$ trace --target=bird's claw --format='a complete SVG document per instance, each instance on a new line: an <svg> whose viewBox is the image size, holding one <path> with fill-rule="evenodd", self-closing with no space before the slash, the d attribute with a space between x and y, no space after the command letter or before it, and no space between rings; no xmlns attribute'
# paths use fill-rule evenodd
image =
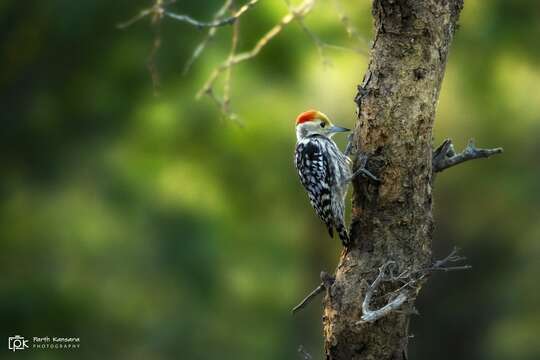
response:
<svg viewBox="0 0 540 360"><path fill-rule="evenodd" d="M354 174L353 176L356 176L361 175L373 181L374 182L379 183L381 182L379 178L378 178L374 175L368 170L364 167L360 167L362 168L357 169Z"/></svg>

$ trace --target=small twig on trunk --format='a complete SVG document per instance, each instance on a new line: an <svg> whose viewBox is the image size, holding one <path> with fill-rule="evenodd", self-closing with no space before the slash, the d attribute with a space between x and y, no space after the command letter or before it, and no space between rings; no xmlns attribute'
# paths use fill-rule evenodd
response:
<svg viewBox="0 0 540 360"><path fill-rule="evenodd" d="M438 268L439 270L445 265L450 262L454 262L463 261L467 259L466 257L459 255L458 254L460 250L458 247L454 247L451 253L446 257L440 260L438 260L434 262L432 267L434 268Z"/></svg>
<svg viewBox="0 0 540 360"><path fill-rule="evenodd" d="M428 272L432 272L437 271L446 272L455 271L468 270L472 268L472 266L470 265L462 265L464 266L446 267L432 267L423 269L423 271Z"/></svg>
<svg viewBox="0 0 540 360"><path fill-rule="evenodd" d="M335 280L335 277L334 277L323 271L322 271L320 275L322 281L320 285L319 285L311 292L296 306L292 310L293 315L304 308L316 297L326 289L330 288Z"/></svg>
<svg viewBox="0 0 540 360"><path fill-rule="evenodd" d="M427 277L431 273L437 271L445 272L454 271L468 270L473 267L469 265L455 266L446 266L448 263L466 260L466 257L458 255L459 249L455 246L451 253L446 257L440 260L435 261L432 266L415 271L406 270L397 276L390 277L389 281L400 281L404 283L401 287L389 293L384 295L386 297L395 296L395 294L400 292L406 288L411 287Z"/></svg>
<svg viewBox="0 0 540 360"><path fill-rule="evenodd" d="M292 313L294 314L302 309L306 306L319 294L324 291L325 288L323 283L322 283L318 286L310 293L296 306L292 309Z"/></svg>
<svg viewBox="0 0 540 360"><path fill-rule="evenodd" d="M388 261L379 268L379 273L377 277L369 287L364 298L362 305L362 315L361 320L357 323L373 322L387 315L391 312L398 309L407 299L407 295L404 293L399 293L397 296L382 307L376 310L371 310L370 305L371 299L373 295L381 281L385 278L385 273L386 269L390 264L394 264L394 261Z"/></svg>
<svg viewBox="0 0 540 360"><path fill-rule="evenodd" d="M446 139L434 152L432 162L433 172L440 172L446 169L464 162L467 161L480 158L488 158L494 155L502 153L503 151L502 147L489 149L476 148L474 141L474 139L470 139L465 149L460 153L455 153L451 139Z"/></svg>
<svg viewBox="0 0 540 360"><path fill-rule="evenodd" d="M435 271L449 272L450 271L458 271L471 269L472 267L471 265L453 266L445 266L446 264L456 262L463 261L467 259L467 258L458 254L461 249L454 247L452 251L447 257L440 260L435 261L431 267L423 269L420 271L427 273Z"/></svg>
<svg viewBox="0 0 540 360"><path fill-rule="evenodd" d="M424 279L431 273L437 271L447 272L452 271L467 270L471 268L471 265L451 266L446 266L446 264L466 260L465 257L458 255L459 249L455 247L448 256L440 260L435 261L430 267L420 269L415 271L409 270L402 271L399 275L393 275L391 270L387 276L386 271L388 266L395 263L394 261L388 261L379 268L379 273L376 279L368 288L362 306L363 315L358 323L373 322L385 316L391 312L396 310L408 299L408 295L404 291L408 288L413 288L419 282ZM381 296L392 299L386 305L377 310L372 310L369 308L371 300L377 288L382 281L399 282L404 283L398 289Z"/></svg>
<svg viewBox="0 0 540 360"><path fill-rule="evenodd" d="M381 308L376 310L369 310L369 303L365 301L363 303L363 314L360 323L369 322L373 322L387 315L392 312L397 310L407 299L407 295L401 292L398 296L389 302Z"/></svg>

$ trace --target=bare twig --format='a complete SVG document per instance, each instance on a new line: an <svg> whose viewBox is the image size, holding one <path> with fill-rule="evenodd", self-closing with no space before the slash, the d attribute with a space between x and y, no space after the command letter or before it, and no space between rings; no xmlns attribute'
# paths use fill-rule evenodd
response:
<svg viewBox="0 0 540 360"><path fill-rule="evenodd" d="M457 262L466 260L467 258L458 254L460 250L459 248L455 247L454 247L450 254L446 257L440 260L435 261L433 264L433 268L441 268L447 264L451 262Z"/></svg>
<svg viewBox="0 0 540 360"><path fill-rule="evenodd" d="M212 28L219 27L232 24L236 22L238 18L244 14L248 10L259 2L259 0L251 0L243 5L239 10L235 12L232 16L221 19L217 19L209 22L204 22L196 20L189 16L184 14L178 14L171 12L165 10L164 15L179 21L185 22L198 28L203 28L208 27Z"/></svg>
<svg viewBox="0 0 540 360"><path fill-rule="evenodd" d="M302 29L312 40L316 46L317 50L324 66L332 64L331 63L329 59L325 56L324 49L324 42L315 34L308 29L304 22L303 18L296 18L297 23L299 24ZM285 2L290 12L292 10L292 6L290 0L285 0Z"/></svg>
<svg viewBox="0 0 540 360"><path fill-rule="evenodd" d="M264 35L259 40L251 50L236 54L233 58L228 59L216 68L196 96L198 100L202 95L211 93L211 91L217 78L226 70L231 67L257 56L262 49L277 35L283 30L283 28L296 18L305 16L307 14L312 10L315 0L304 0L304 1L283 17L281 21L271 29Z"/></svg>
<svg viewBox="0 0 540 360"><path fill-rule="evenodd" d="M207 94L215 103L219 108L222 108L223 106L223 102L212 90Z"/></svg>
<svg viewBox="0 0 540 360"><path fill-rule="evenodd" d="M189 71L194 62L198 59L208 44L215 36L217 32L218 28L216 27L211 27L208 31L205 37L202 41L194 50L190 58L186 63L183 70L183 75L186 75ZM232 4L233 0L226 0L222 7L216 12L213 18L213 22L217 20L224 16L224 15L230 8Z"/></svg>
<svg viewBox="0 0 540 360"><path fill-rule="evenodd" d="M304 17L297 17L296 21L302 29L305 32L315 45L324 66L328 66L331 65L331 61L325 53L326 48L347 51L355 52L356 53L367 54L365 50L351 48L344 46L336 45L328 43L324 41L318 36L308 28L304 21ZM289 8L289 11L291 11L291 4L290 0L284 0Z"/></svg>
<svg viewBox="0 0 540 360"><path fill-rule="evenodd" d="M503 152L503 148L486 149L476 148L474 141L474 139L470 139L465 149L460 153L456 154L451 140L447 138L434 152L432 164L433 168L433 172L440 172L446 169L464 162L467 161L480 158L488 158L493 155L499 154Z"/></svg>
<svg viewBox="0 0 540 360"><path fill-rule="evenodd" d="M147 67L151 77L155 96L158 94L159 84L160 83L159 74L155 61L158 52L161 46L161 39L160 24L165 11L164 6L174 3L176 0L165 1L163 0L155 0L152 6L149 8L141 10L140 13L131 19L116 26L120 29L124 29L144 18L151 15L151 24L153 28L154 34L152 45L147 62Z"/></svg>
<svg viewBox="0 0 540 360"><path fill-rule="evenodd" d="M373 282L368 288L362 304L362 315L361 319L358 323L373 322L387 315L393 311L397 310L407 299L407 295L404 293L400 293L394 298L382 307L376 310L371 310L370 305L371 299L373 295L380 283L385 277L386 268L390 265L395 263L392 261L388 261L379 268L379 274Z"/></svg>
<svg viewBox="0 0 540 360"><path fill-rule="evenodd" d="M305 33L309 36L315 45L321 59L323 65L326 66L332 65L330 60L326 55L324 50L325 46L329 46L328 45L320 39L317 35L307 28L302 18L296 18L297 22Z"/></svg>
<svg viewBox="0 0 540 360"><path fill-rule="evenodd" d="M124 29L132 25L145 17L149 15L153 12L153 8L150 8L142 10L137 15L130 19L124 22L120 23L115 26L120 29Z"/></svg>
<svg viewBox="0 0 540 360"><path fill-rule="evenodd" d="M226 12L232 9L234 0L226 0L210 21L200 21L186 14L177 13L169 10L167 6L176 2L176 0L153 0L152 6L142 10L132 18L116 26L120 29L124 29L147 17L151 17L151 22L154 27L155 36L148 61L148 67L152 77L152 81L156 92L159 85L159 75L155 63L155 59L161 46L160 27L161 22L165 17L186 23L199 29L209 28L205 37L202 41L194 50L184 67L183 74L187 73L193 64L201 55L208 44L214 37L220 27L233 25L233 30L231 50L226 60L214 69L200 91L196 94L196 99L206 94L218 105L223 115L230 119L236 119L235 115L230 112L230 98L232 69L235 65L253 58L259 54L262 49L290 23L294 20L298 22L302 29L313 41L324 64L329 65L330 61L325 53L325 49L334 49L365 53L367 51L327 43L310 30L304 22L304 18L314 7L316 0L304 0L296 6L291 5L290 0L286 0L289 11L280 21L258 40L251 50L237 53L238 33L238 19L259 2L259 0L249 0L237 10L232 12L231 16L225 16ZM339 6L335 6L349 37L361 38L356 30L341 11ZM221 74L225 74L223 96L218 95L214 88L215 83Z"/></svg>
<svg viewBox="0 0 540 360"><path fill-rule="evenodd" d="M355 39L359 42L361 42L363 46L368 46L368 40L360 35L359 31L353 26L349 18L343 8L339 0L334 0L333 3L340 20L344 27L350 39ZM363 53L367 53L367 51L363 50L357 50Z"/></svg>
<svg viewBox="0 0 540 360"><path fill-rule="evenodd" d="M301 310L309 304L314 298L325 290L325 287L323 283L322 283L318 286L311 292L296 306L292 309L292 314L294 314Z"/></svg>
<svg viewBox="0 0 540 360"><path fill-rule="evenodd" d="M349 48L349 47L332 44L325 42L308 28L302 18L298 18L297 21L301 27L304 32L309 36L315 45L320 56L323 64L326 66L331 65L331 60L325 55L325 49L332 49L344 51L348 51L353 52L359 54L367 54L367 51L355 48Z"/></svg>
<svg viewBox="0 0 540 360"><path fill-rule="evenodd" d="M213 102L217 105L221 112L224 119L236 121L238 125L243 126L242 122L238 118L237 116L230 111L230 92L231 86L230 86L232 75L232 68L228 68L225 74L225 80L223 92L223 98L220 98L215 92L213 88L208 91L207 94ZM229 59L235 56L238 41L239 27L239 19L234 23L233 27L231 43L231 47L229 55ZM227 8L231 8L234 4L234 0L231 0L226 2Z"/></svg>
<svg viewBox="0 0 540 360"><path fill-rule="evenodd" d="M401 287L383 296L390 297L398 293L407 288L414 288L414 286L433 272L439 271L444 272L468 270L472 268L470 265L452 266L446 266L447 264L466 260L466 258L458 255L459 251L459 248L455 247L447 257L436 261L429 267L414 271L406 270L399 275L390 277L389 281L399 281L404 283Z"/></svg>
<svg viewBox="0 0 540 360"><path fill-rule="evenodd" d="M363 314L361 318L361 322L373 322L379 319L400 308L407 299L407 295L403 293L399 293L397 297L390 301L384 306L379 309L375 310L369 310L369 303L364 300L362 308L363 310Z"/></svg>
<svg viewBox="0 0 540 360"><path fill-rule="evenodd" d="M229 67L226 71L225 76L225 80L223 92L223 100L222 113L227 117L235 117L230 111L230 95L232 72L233 67ZM231 43L231 47L229 55L228 60L234 58L236 51L238 42L239 26L239 21L236 21L233 27Z"/></svg>
<svg viewBox="0 0 540 360"><path fill-rule="evenodd" d="M405 270L395 276L391 270L386 275L388 267L396 263L393 261L388 261L379 268L379 273L376 279L368 288L362 304L362 310L363 314L359 323L372 322L377 320L396 310L408 299L414 298L417 291L414 291L418 283L425 278L431 273L437 271L441 271L445 272L452 271L467 270L471 268L471 265L453 266L447 266L447 264L466 260L465 257L458 255L459 249L455 247L448 256L440 260L435 261L432 266L413 271L414 270ZM370 310L370 304L371 300L379 285L382 281L399 282L405 283L395 290L381 296L381 297L390 299L387 304L377 310ZM413 291L406 292L406 288L411 288Z"/></svg>
<svg viewBox="0 0 540 360"><path fill-rule="evenodd" d="M251 0L245 4L237 11L232 15L223 19L215 18L210 22L199 21L185 14L179 14L166 10L165 6L176 2L176 0L166 2L162 0L155 0L154 4L149 8L141 10L137 15L125 22L118 24L117 27L121 29L127 28L147 16L152 14L155 17L161 18L164 16L192 25L200 29L209 27L214 28L233 24L242 15L259 2L259 0Z"/></svg>
<svg viewBox="0 0 540 360"><path fill-rule="evenodd" d="M448 272L451 271L458 271L471 269L472 267L471 265L453 266L445 266L449 263L453 263L456 262L465 261L467 258L458 254L460 249L455 246L451 253L445 258L434 262L432 266L428 268L422 269L421 271L426 273L436 271Z"/></svg>
<svg viewBox="0 0 540 360"><path fill-rule="evenodd" d="M324 271L322 271L320 275L322 281L320 285L318 286L311 292L296 306L292 310L292 314L296 314L296 313L304 308L316 297L326 289L327 291L331 287L335 280L335 277L331 275Z"/></svg>
<svg viewBox="0 0 540 360"><path fill-rule="evenodd" d="M122 23L117 24L117 28L124 29L132 25L147 16L152 15L152 23L156 23L161 20L165 12L164 7L171 4L176 2L176 0L171 0L167 1L161 0L155 0L152 6L148 8L142 10L136 15L132 18Z"/></svg>

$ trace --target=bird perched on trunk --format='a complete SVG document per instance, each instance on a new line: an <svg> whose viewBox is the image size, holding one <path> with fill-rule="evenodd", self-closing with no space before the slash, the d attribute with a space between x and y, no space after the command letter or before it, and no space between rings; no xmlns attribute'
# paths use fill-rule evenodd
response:
<svg viewBox="0 0 540 360"><path fill-rule="evenodd" d="M352 172L352 162L348 155L348 150L344 155L332 139L333 135L339 132L347 132L349 129L333 125L326 115L318 111L312 110L301 113L296 120L296 131L297 141L295 153L295 165L298 171L301 182L308 194L311 203L317 214L327 226L329 234L333 237L334 228L345 247L350 246L350 239L345 226L345 199L347 192L348 184L356 174L360 173L376 181L379 180L363 167L363 163L355 173Z"/></svg>
<svg viewBox="0 0 540 360"><path fill-rule="evenodd" d="M350 157L342 153L332 138L335 133L349 131L349 129L333 125L325 114L314 110L301 113L296 120L296 131L297 141L295 155L295 165L298 171L301 183L305 187L311 203L317 214L327 226L329 234L333 238L334 227L337 232L344 246L349 247L349 237L345 225L345 200L348 184L352 176Z"/></svg>

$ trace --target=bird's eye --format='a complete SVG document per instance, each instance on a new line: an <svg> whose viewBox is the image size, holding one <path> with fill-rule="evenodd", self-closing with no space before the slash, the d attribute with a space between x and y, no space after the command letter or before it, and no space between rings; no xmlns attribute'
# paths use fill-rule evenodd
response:
<svg viewBox="0 0 540 360"><path fill-rule="evenodd" d="M321 122L320 126L323 128L327 125L326 124L325 122Z"/></svg>

